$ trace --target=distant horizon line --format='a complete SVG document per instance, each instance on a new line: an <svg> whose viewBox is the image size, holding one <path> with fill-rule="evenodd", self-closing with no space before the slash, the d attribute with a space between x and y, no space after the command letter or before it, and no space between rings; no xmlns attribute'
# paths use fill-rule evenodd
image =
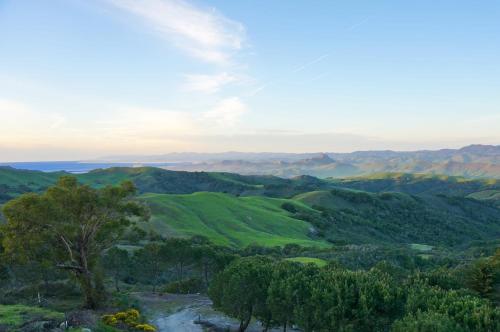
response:
<svg viewBox="0 0 500 332"><path fill-rule="evenodd" d="M218 152L210 152L180 151L154 154L146 154L136 155L132 154L128 155L120 154L97 157L93 159L56 160L7 161L0 161L0 166L8 166L4 164L15 163L38 163L36 162L55 163L69 162L80 163L112 163L119 164L142 163L154 164L169 163L181 163L186 161L141 161L137 160L121 161L112 160L112 158L139 157L145 157L149 158L154 157L158 157L172 155L220 155L229 154L270 155L286 155L290 156L305 155L338 154L352 154L357 153L380 152L408 153L423 152L454 151L458 151L466 148L477 147L485 147L500 148L500 144L470 144L457 148L452 148L426 149L404 150L383 149L379 150L375 149L369 150L355 150L348 152L320 151L310 152L278 152L262 151L258 152L254 151L241 151L233 150Z"/></svg>

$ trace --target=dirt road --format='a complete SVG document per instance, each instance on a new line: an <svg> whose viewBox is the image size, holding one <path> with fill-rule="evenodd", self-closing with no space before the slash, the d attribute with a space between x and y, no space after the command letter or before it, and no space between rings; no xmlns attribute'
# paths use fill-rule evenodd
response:
<svg viewBox="0 0 500 332"><path fill-rule="evenodd" d="M158 332L196 332L211 331L202 325L195 323L201 320L212 326L212 331L237 331L239 324L236 320L216 311L212 307L212 302L206 296L200 295L184 295L172 294L160 295L148 293L140 293L135 296L139 301L144 311L154 325L158 327ZM258 321L252 322L247 330L249 332L259 332L263 330ZM280 329L274 329L270 331L280 331Z"/></svg>

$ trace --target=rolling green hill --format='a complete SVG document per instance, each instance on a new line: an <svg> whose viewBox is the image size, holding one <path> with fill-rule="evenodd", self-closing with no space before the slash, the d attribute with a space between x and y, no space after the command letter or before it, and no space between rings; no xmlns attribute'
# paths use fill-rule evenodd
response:
<svg viewBox="0 0 500 332"><path fill-rule="evenodd" d="M251 244L265 246L282 246L289 243L297 243L305 246L324 245L325 240L338 244L423 244L435 246L455 247L468 244L474 241L483 241L494 240L500 237L500 209L477 200L461 197L435 196L414 196L402 193L371 193L347 189L334 189L326 191L316 191L299 194L292 199L280 199L261 196L239 197L230 194L201 192L185 195L159 194L145 194L140 197L149 204L152 212L152 219L147 228L167 236L187 236L204 235L217 244L244 247Z"/></svg>
<svg viewBox="0 0 500 332"><path fill-rule="evenodd" d="M241 247L253 244L272 246L294 243L305 245L317 245L319 239L341 244L423 244L448 247L466 245L474 241L483 241L494 240L500 237L500 209L470 198L441 196L423 197L399 193L371 193L347 189L335 189L327 191L316 191L299 194L292 199L280 199L265 197L236 197L228 194L203 192L187 195L170 195L148 194L141 196L151 207L153 217L149 227L163 235L176 236L204 235L216 243Z"/></svg>
<svg viewBox="0 0 500 332"><path fill-rule="evenodd" d="M458 246L477 241L486 241L500 238L500 185L498 180L472 180L454 177L397 173L375 175L368 177L323 180L309 176L301 176L290 179L284 179L272 176L246 176L228 173L180 172L150 167L101 169L76 176L80 182L97 187L129 180L135 183L143 200L150 205L152 212L152 221L147 227L165 236L184 236L202 235L219 244L242 247L251 244L273 246L294 243L305 245L323 245L328 241L339 244L426 244L436 246ZM0 204L24 192L41 191L56 182L59 176L67 174L63 172L49 173L17 170L9 167L0 167Z"/></svg>
<svg viewBox="0 0 500 332"><path fill-rule="evenodd" d="M151 167L116 167L105 169L98 169L87 173L74 175L80 182L95 187L101 187L109 184L114 185L126 180L132 180L140 193L153 193L186 194L203 191L228 193L236 195L261 195L273 197L290 197L301 192L334 187L331 183L313 177L303 176L292 179L284 179L272 176L244 176L236 174L224 173L173 171ZM37 171L28 171L20 170L9 167L0 167L0 203L7 201L23 193L33 191L38 192L55 183L60 176L70 174L63 172L48 173Z"/></svg>
<svg viewBox="0 0 500 332"><path fill-rule="evenodd" d="M262 197L235 197L230 195L218 193L199 192L194 194L182 195L154 194L145 194L140 197L150 205L152 213L152 219L148 226L161 234L173 236L192 236L199 235L206 236L216 244L243 247L253 244L264 246L282 246L290 243L294 243L306 246L326 246L325 242L311 237L309 234L312 226L306 222L291 217L281 206L285 200Z"/></svg>

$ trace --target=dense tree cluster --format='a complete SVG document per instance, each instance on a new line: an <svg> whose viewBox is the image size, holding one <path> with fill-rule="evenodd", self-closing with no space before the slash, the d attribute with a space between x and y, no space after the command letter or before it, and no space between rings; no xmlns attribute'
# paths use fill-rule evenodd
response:
<svg viewBox="0 0 500 332"><path fill-rule="evenodd" d="M235 257L231 250L213 245L202 238L197 237L190 239L181 239L177 238L163 239L154 242L150 242L135 250L129 251L115 247L107 251L102 258L104 268L108 275L113 278L116 290L120 290L119 284L124 282L129 284L140 283L144 285L150 285L153 292L159 291L158 286L167 284L166 288L171 292L186 293L192 293L205 290L214 275L225 267Z"/></svg>
<svg viewBox="0 0 500 332"><path fill-rule="evenodd" d="M252 317L257 318L266 330L272 326L282 326L284 331L291 326L297 326L305 331L430 331L492 332L500 330L500 309L494 306L490 300L475 295L469 290L453 284L451 277L445 276L437 282L433 278L437 272L429 274L416 273L400 279L390 273L382 266L373 268L367 271L351 271L334 264L321 268L311 264L304 265L288 261L275 261L263 256L253 256L235 260L217 277L210 287L209 294L216 308L240 320L240 331L245 331Z"/></svg>

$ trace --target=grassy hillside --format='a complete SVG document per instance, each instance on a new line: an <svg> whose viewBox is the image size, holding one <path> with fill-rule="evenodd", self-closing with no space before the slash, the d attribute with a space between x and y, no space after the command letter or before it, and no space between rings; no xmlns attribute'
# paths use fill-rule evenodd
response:
<svg viewBox="0 0 500 332"><path fill-rule="evenodd" d="M346 189L335 189L327 191L316 191L299 194L292 199L280 199L264 197L236 197L228 194L203 192L186 195L145 194L141 197L151 206L153 217L148 227L162 234L172 236L185 236L202 235L219 244L244 247L250 244L256 244L264 246L281 246L288 243L295 243L308 246L318 244L318 240L322 239L339 244L417 244L448 247L466 245L475 241L488 241L500 238L500 210L491 205L467 198L442 196L422 197L399 193L371 193Z"/></svg>
<svg viewBox="0 0 500 332"><path fill-rule="evenodd" d="M316 240L309 236L311 225L303 221L290 217L289 213L280 207L285 200L260 197L236 197L219 193L200 192L195 194L183 195L147 194L140 197L151 206L152 219L148 226L161 233L173 236L189 236L200 235L205 236L217 244L244 247L251 244L257 244L263 246L280 246L290 243L300 244L306 246L326 246L325 242Z"/></svg>
<svg viewBox="0 0 500 332"><path fill-rule="evenodd" d="M324 260L319 258L311 257L293 257L291 258L287 258L286 260L303 264L314 264L318 266L318 267L322 267L327 265L327 261Z"/></svg>

